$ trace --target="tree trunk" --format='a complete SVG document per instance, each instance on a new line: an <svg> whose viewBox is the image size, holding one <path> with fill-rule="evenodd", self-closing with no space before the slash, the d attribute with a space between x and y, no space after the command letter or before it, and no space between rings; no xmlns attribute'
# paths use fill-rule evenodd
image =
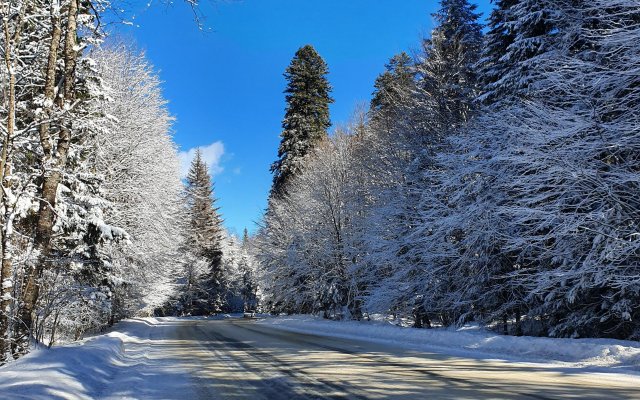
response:
<svg viewBox="0 0 640 400"><path fill-rule="evenodd" d="M0 363L10 354L11 336L10 319L13 284L12 280L13 272L13 263L10 249L11 219L11 208L9 196L4 195L9 185L6 179L10 172L9 161L9 150L15 130L15 107L16 103L15 88L15 70L12 58L13 43L9 29L7 17L4 22L3 30L5 43L4 60L9 79L8 98L7 134L3 144L0 165L0 173L2 177L2 190L0 194L5 211L1 234L2 256L0 271Z"/></svg>
<svg viewBox="0 0 640 400"><path fill-rule="evenodd" d="M504 335L508 335L508 318L507 314L504 314L503 317L503 333Z"/></svg>
<svg viewBox="0 0 640 400"><path fill-rule="evenodd" d="M28 275L25 286L21 314L24 332L22 336L29 336L33 327L33 315L39 295L39 281L45 269L49 267L49 257L51 250L52 229L55 222L55 209L57 190L62 178L62 171L66 166L67 157L70 143L70 130L63 121L60 128L54 150L54 141L51 132L51 125L47 123L40 126L40 141L44 154L42 180L42 193L39 210L34 244L39 253L39 259L35 267ZM76 48L78 0L69 0L65 31L63 91L62 97L58 97L57 105L61 108L66 104L71 103L75 96L74 89L77 52ZM55 100L56 72L56 65L62 32L59 11L54 5L51 10L52 34L49 50L49 54L45 78L45 103L50 105L47 111L48 115L52 116L52 106Z"/></svg>
<svg viewBox="0 0 640 400"><path fill-rule="evenodd" d="M515 311L515 316L516 328L515 335L517 336L521 336L523 335L522 328L521 319L520 310L518 307Z"/></svg>
<svg viewBox="0 0 640 400"><path fill-rule="evenodd" d="M428 329L432 329L432 324L430 319L426 313L425 314L423 320L423 325Z"/></svg>

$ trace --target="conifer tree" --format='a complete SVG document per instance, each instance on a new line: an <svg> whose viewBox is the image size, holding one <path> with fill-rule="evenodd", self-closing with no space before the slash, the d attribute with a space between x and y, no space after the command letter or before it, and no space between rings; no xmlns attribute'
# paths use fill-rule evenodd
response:
<svg viewBox="0 0 640 400"><path fill-rule="evenodd" d="M243 248L247 248L245 247L248 246L249 240L248 228L244 228L243 232L242 243Z"/></svg>
<svg viewBox="0 0 640 400"><path fill-rule="evenodd" d="M494 98L500 94L496 89L497 83L507 72L509 63L505 55L509 46L514 43L513 20L513 16L510 11L513 6L518 3L518 0L496 0L494 9L489 18L488 27L488 31L485 37L485 44L483 48L481 59L479 63L481 84L483 86L480 100L484 102L492 102Z"/></svg>
<svg viewBox="0 0 640 400"><path fill-rule="evenodd" d="M482 84L482 93L479 98L482 102L490 104L500 100L507 100L513 96L520 97L527 95L537 79L540 69L536 67L537 57L553 49L558 37L558 33L563 24L560 17L560 4L554 0L498 0L496 4L496 8L491 14L486 42L479 65Z"/></svg>
<svg viewBox="0 0 640 400"><path fill-rule="evenodd" d="M224 292L222 256L222 242L224 238L223 222L219 214L213 187L207 165L202 158L200 150L197 150L186 179L186 196L190 226L187 235L187 247L193 252L195 256L206 260L209 268L200 281L201 296L204 298L199 299L202 304L200 311L205 313L220 312L224 304Z"/></svg>
<svg viewBox="0 0 640 400"><path fill-rule="evenodd" d="M482 45L482 26L478 21L481 15L476 12L477 6L466 0L442 0L440 9L433 16L438 25L432 32L431 37L423 42L424 58L418 65L421 81L421 91L418 99L421 103L422 122L427 131L434 132L440 135L452 128L458 127L469 119L478 91L476 65L479 59Z"/></svg>
<svg viewBox="0 0 640 400"><path fill-rule="evenodd" d="M394 127L401 126L403 117L407 114L407 108L411 106L410 101L414 90L415 80L415 68L412 60L407 53L401 52L390 59L389 63L385 66L385 70L376 80L374 84L374 91L370 106L371 122L377 127L387 132L391 132Z"/></svg>
<svg viewBox="0 0 640 400"><path fill-rule="evenodd" d="M258 291L257 279L252 261L250 257L250 239L247 228L244 228L241 246L241 256L239 262L239 268L242 280L240 293L242 297L244 306L243 305L244 312L255 312L257 305L257 289Z"/></svg>
<svg viewBox="0 0 640 400"><path fill-rule="evenodd" d="M448 193L441 190L444 181L451 172L442 162L442 157L451 151L448 139L465 127L475 112L475 100L478 94L478 79L476 69L482 45L482 29L476 7L467 0L442 0L440 8L433 16L437 23L430 38L423 42L424 54L417 67L419 75L416 93L417 106L411 116L417 131L414 159L406 170L408 184L405 188L402 204L397 207L395 221L396 237L402 238L397 251L402 260L397 264L402 267L408 290L401 297L403 303L414 303L422 319L425 315L422 311L424 306L426 314L438 312L442 323L446 325L453 323L458 315L456 310L439 306L444 303L440 297L446 294L456 283L451 274L443 274L434 280L430 274L437 268L445 269L454 262L456 258L432 250L438 247L447 247L464 233L452 229L443 234L435 235L428 228L438 226L437 221L451 218ZM436 254L441 257L433 258Z"/></svg>
<svg viewBox="0 0 640 400"><path fill-rule="evenodd" d="M285 93L287 106L285 116L282 125L281 141L278 153L278 159L271 167L274 177L272 193L278 195L282 193L287 182L290 178L301 170L301 163L306 154L327 135L327 130L331 125L329 114L329 105L334 100L330 97L331 87L326 77L328 73L328 68L326 63L311 45L306 45L298 50L284 75L288 83Z"/></svg>

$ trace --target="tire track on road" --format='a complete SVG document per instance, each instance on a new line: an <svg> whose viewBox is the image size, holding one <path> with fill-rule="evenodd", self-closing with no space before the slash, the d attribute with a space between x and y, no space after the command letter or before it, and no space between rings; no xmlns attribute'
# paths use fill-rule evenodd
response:
<svg viewBox="0 0 640 400"><path fill-rule="evenodd" d="M274 395L267 398L271 399L280 398L289 400L293 398L324 399L331 398L342 399L346 398L353 399L367 399L367 397L354 393L349 389L339 384L314 377L292 364L282 360L245 342L231 338L220 333L202 329L201 325L196 325L195 328L201 334L210 339L215 339L218 343L223 344L236 350L241 351L249 357L261 362L269 364L278 372L302 383L302 386L294 386L286 381L278 381L275 388L269 388L271 391L275 390ZM260 375L264 372L253 367L237 357L234 357L234 361L241 365L244 369ZM305 393L303 398L295 388L302 388L304 392L308 392L310 389L321 393ZM338 393L333 395L328 395L325 393L334 391Z"/></svg>
<svg viewBox="0 0 640 400"><path fill-rule="evenodd" d="M479 382L463 378L452 377L437 373L414 364L394 361L388 357L380 356L366 355L361 352L319 343L312 341L303 339L299 336L305 336L317 337L321 339L327 339L328 337L292 332L300 337L294 338L283 333L267 332L246 326L246 323L237 323L232 321L231 324L237 327L259 334L287 342L309 345L323 349L337 352L361 358L394 367L403 368L409 368L413 371L444 382L453 382L464 385L471 388L480 388L492 390L498 390L516 396L529 398L539 400L554 400L554 398L544 396L532 393L513 392L501 386L497 386ZM389 370L388 373L394 373Z"/></svg>

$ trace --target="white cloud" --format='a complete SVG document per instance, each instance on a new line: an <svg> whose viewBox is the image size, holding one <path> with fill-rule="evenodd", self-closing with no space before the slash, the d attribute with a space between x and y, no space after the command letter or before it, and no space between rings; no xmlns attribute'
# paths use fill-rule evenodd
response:
<svg viewBox="0 0 640 400"><path fill-rule="evenodd" d="M197 147L201 150L202 157L208 166L211 174L213 176L220 174L224 169L221 164L221 160L225 152L224 145L220 140L206 146ZM191 164L195 156L196 148L193 148L179 153L179 156L181 164L181 176L186 177Z"/></svg>

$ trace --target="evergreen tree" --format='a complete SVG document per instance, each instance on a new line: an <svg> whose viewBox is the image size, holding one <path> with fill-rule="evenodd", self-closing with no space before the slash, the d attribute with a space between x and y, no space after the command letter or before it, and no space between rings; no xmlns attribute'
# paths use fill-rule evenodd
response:
<svg viewBox="0 0 640 400"><path fill-rule="evenodd" d="M401 238L398 253L402 260L398 265L404 265L401 279L405 280L408 291L399 294L402 303L413 304L422 320L430 314L439 315L441 324L447 325L456 322L461 313L446 300L447 293L457 284L453 274L445 273L438 276L434 275L436 268L445 271L457 260L448 250L464 233L454 226L437 235L433 229L439 225L437 221L451 219L451 199L443 189L446 178L452 171L442 161L446 159L451 150L447 139L465 127L475 112L475 102L479 89L476 65L479 59L482 43L482 29L476 7L467 0L442 0L440 9L433 16L437 23L430 39L423 41L424 57L418 65L419 79L416 99L418 103L411 118L417 122L419 151L406 171L408 183L405 189L404 202L397 215L396 235ZM411 300L414 295L424 295Z"/></svg>
<svg viewBox="0 0 640 400"><path fill-rule="evenodd" d="M252 260L250 256L249 248L250 244L250 238L246 227L243 232L243 236L241 246L241 256L239 262L239 270L242 280L240 293L242 297L244 305L243 308L245 312L256 312L257 305L257 291L258 289L257 278Z"/></svg>
<svg viewBox="0 0 640 400"><path fill-rule="evenodd" d="M489 24L490 29L486 37L486 41L479 67L481 72L483 89L480 100L486 103L494 103L499 100L508 99L513 96L521 97L528 94L541 70L536 65L538 56L552 50L557 40L558 34L563 24L559 15L560 4L555 0L498 0L495 9L492 13Z"/></svg>
<svg viewBox="0 0 640 400"><path fill-rule="evenodd" d="M440 10L432 15L438 25L432 32L431 37L423 42L424 58L418 65L421 81L421 86L418 98L421 104L420 111L423 127L426 131L440 135L449 130L460 126L469 119L478 90L476 67L482 46L482 26L478 21L481 15L475 12L477 7L475 4L470 4L468 0L442 0Z"/></svg>
<svg viewBox="0 0 640 400"><path fill-rule="evenodd" d="M513 16L510 10L520 0L495 0L495 7L490 16L488 26L489 29L485 37L485 43L482 53L482 57L479 63L480 77L483 92L481 95L480 100L484 102L490 102L499 94L496 89L497 83L507 72L509 64L505 55L510 45L514 43L513 20Z"/></svg>
<svg viewBox="0 0 640 400"><path fill-rule="evenodd" d="M370 106L371 123L386 132L391 132L396 127L403 126L402 122L407 114L407 109L411 106L410 101L414 90L415 80L415 69L412 60L407 53L401 52L393 57L385 67L385 71L377 78L374 84L374 91Z"/></svg>
<svg viewBox="0 0 640 400"><path fill-rule="evenodd" d="M208 270L201 279L199 283L203 298L199 299L202 306L199 311L207 313L220 312L224 305L224 293L222 255L222 242L224 238L223 222L219 214L213 187L207 165L202 158L201 152L197 150L186 179L186 196L190 226L187 233L187 247L193 252L195 256L207 260Z"/></svg>
<svg viewBox="0 0 640 400"><path fill-rule="evenodd" d="M244 228L243 232L242 243L242 247L245 248L248 246L249 240L248 228Z"/></svg>
<svg viewBox="0 0 640 400"><path fill-rule="evenodd" d="M330 97L331 87L326 77L328 73L328 68L326 63L311 45L306 45L298 50L284 75L288 83L285 91L287 104L285 116L282 125L281 142L278 153L278 159L271 167L274 177L272 193L277 195L281 194L290 178L300 172L302 160L313 147L327 135L327 130L331 125L329 115L329 105L334 100Z"/></svg>

